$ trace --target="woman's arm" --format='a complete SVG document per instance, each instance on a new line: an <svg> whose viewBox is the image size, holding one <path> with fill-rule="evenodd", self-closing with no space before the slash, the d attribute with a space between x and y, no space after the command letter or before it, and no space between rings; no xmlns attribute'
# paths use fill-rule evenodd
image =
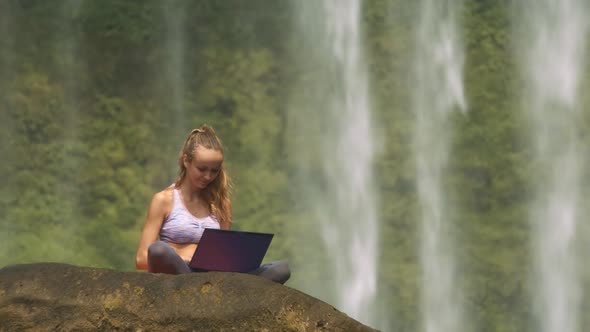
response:
<svg viewBox="0 0 590 332"><path fill-rule="evenodd" d="M148 247L157 240L163 221L166 217L171 209L172 199L167 191L165 190L154 195L148 209L146 220L141 235L136 256L136 270L147 270Z"/></svg>

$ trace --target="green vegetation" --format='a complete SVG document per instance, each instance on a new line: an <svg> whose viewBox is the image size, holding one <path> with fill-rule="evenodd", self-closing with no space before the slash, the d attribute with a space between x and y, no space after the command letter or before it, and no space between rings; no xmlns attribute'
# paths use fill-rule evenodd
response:
<svg viewBox="0 0 590 332"><path fill-rule="evenodd" d="M309 255L292 234L306 213L299 208L294 182L298 180L297 158L288 152L299 140L289 121L289 106L293 99L293 82L304 82L308 75L297 64L299 45L293 44L292 0L168 1L169 6L182 6L185 45L182 53L183 119L175 119L173 94L176 83L162 71L172 59L166 49L167 29L162 1L101 0L89 1L7 0L0 2L0 244L0 265L41 261L55 261L132 271L137 241L151 195L175 179L177 152L187 131L205 122L213 126L226 144L227 166L234 180L235 228L277 233L268 258L289 260L296 267ZM531 321L529 202L534 179L531 152L521 133L528 128L522 116L520 80L511 41L510 1L466 0L461 18L466 52L465 81L469 113L454 117L453 155L446 179L448 198L457 209L453 219L460 276L470 331L534 331ZM413 1L365 0L363 23L376 129L384 144L375 163L379 188L381 224L380 291L384 312L390 314L393 331L419 331L420 322L418 205L411 148L413 122L410 79L417 6ZM314 273L303 276L294 271L293 286Z"/></svg>

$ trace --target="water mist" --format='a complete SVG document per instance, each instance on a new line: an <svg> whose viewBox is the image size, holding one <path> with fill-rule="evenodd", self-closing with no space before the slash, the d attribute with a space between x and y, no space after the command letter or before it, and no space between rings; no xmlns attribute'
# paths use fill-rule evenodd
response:
<svg viewBox="0 0 590 332"><path fill-rule="evenodd" d="M307 200L306 210L312 210L313 228L320 230L322 245L317 247L326 263L317 280L306 281L303 287L309 294L323 299L357 320L373 326L379 325L376 313L378 246L378 220L372 167L375 145L372 129L367 71L363 56L361 22L361 0L325 0L321 1L305 1L296 4L300 23L297 34L306 46L299 59L304 75L309 75L300 86L295 104L304 105L290 113L296 142L295 152L297 162L309 171L300 184L298 196ZM306 264L315 265L308 256Z"/></svg>
<svg viewBox="0 0 590 332"><path fill-rule="evenodd" d="M579 330L581 282L576 255L576 230L580 221L580 186L583 161L579 138L580 109L578 92L584 61L589 18L588 9L582 0L541 0L537 1L526 1L519 14L525 19L519 43L523 48L517 49L522 56L521 66L525 80L527 96L525 104L532 128L530 136L534 146L534 154L539 173L534 179L536 191L530 215L533 234L534 271L533 276L535 313L539 330L549 332L574 332Z"/></svg>
<svg viewBox="0 0 590 332"><path fill-rule="evenodd" d="M414 66L416 82L413 99L413 108L416 118L414 137L414 149L417 171L417 184L420 207L421 237L420 250L420 259L422 270L422 281L421 285L422 299L423 329L427 332L441 331L456 332L461 331L463 318L459 290L454 283L456 272L450 226L450 208L443 187L443 180L449 157L449 142L451 135L450 114L455 111L464 111L466 107L462 79L463 54L455 16L458 12L460 2L452 1L423 0L417 30L417 46Z"/></svg>
<svg viewBox="0 0 590 332"><path fill-rule="evenodd" d="M185 47L185 10L186 2L181 0L162 2L166 36L165 44L167 59L164 70L164 74L167 79L170 93L169 102L172 108L171 113L173 114L174 128L178 134L176 141L182 140L187 130L186 121L187 115L185 111L184 99L185 95L185 81L183 76L185 61L184 57Z"/></svg>

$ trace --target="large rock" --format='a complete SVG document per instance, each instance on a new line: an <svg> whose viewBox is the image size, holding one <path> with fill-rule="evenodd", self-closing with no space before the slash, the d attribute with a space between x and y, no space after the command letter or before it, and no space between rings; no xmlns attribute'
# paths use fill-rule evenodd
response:
<svg viewBox="0 0 590 332"><path fill-rule="evenodd" d="M119 272L107 269L87 268L55 263L41 263L37 264L15 265L0 269L0 331L17 331L31 329L43 331L96 330L109 331L375 331L354 320L327 304L291 288L252 275L233 273L195 273L178 276L137 272Z"/></svg>

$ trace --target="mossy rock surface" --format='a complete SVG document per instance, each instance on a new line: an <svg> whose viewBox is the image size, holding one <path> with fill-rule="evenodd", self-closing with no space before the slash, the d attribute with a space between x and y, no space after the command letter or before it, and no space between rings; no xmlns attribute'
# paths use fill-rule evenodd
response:
<svg viewBox="0 0 590 332"><path fill-rule="evenodd" d="M376 331L345 315L326 303L291 288L249 274L211 272L186 274L178 276L137 272L119 272L114 270L82 267L55 263L39 263L8 266L0 269L0 331L36 330L44 331L270 331Z"/></svg>

